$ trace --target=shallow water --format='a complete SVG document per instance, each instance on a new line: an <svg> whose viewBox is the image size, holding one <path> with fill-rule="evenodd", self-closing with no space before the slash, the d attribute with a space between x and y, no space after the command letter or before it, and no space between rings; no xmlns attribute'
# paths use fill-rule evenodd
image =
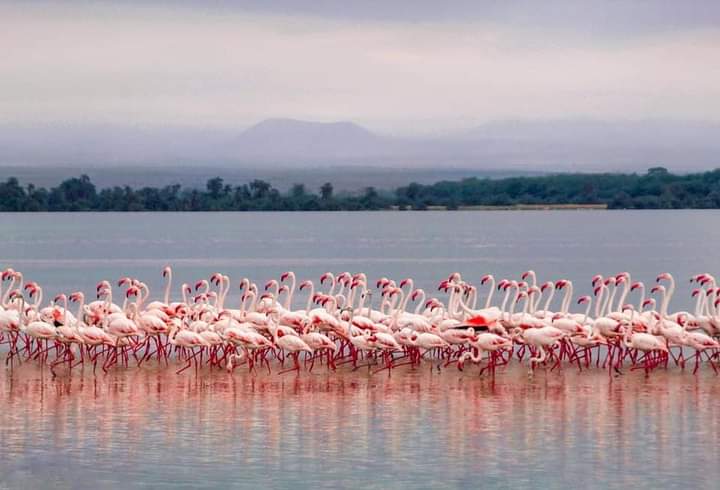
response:
<svg viewBox="0 0 720 490"><path fill-rule="evenodd" d="M477 283L486 272L499 277L518 277L525 269L536 269L540 280L567 278L574 280L576 294L589 294L592 275L631 271L633 278L653 282L658 272L669 271L678 277L678 292L673 302L679 307L691 307L687 278L694 273L719 270L720 213L716 211L561 211L289 213L138 213L0 214L0 267L12 266L46 287L46 296L81 289L93 292L97 281L127 275L140 276L158 296L163 284L160 269L169 263L175 267L174 297L178 297L181 282L190 282L219 270L232 276L234 286L243 275L261 283L290 269L296 271L299 279L317 279L324 271L365 271L370 279L386 276L395 278L414 277L417 286L434 293L438 282L452 271L461 271L467 280ZM239 293L229 300L239 304Z"/></svg>
<svg viewBox="0 0 720 490"><path fill-rule="evenodd" d="M513 486L524 487L717 487L720 379L707 367L696 376L675 368L654 372L647 378L637 371L610 378L605 370L577 373L573 367L528 378L524 369L514 364L491 379L473 368L461 374L452 368L431 374L429 365L417 371L397 371L390 377L357 372L249 376L241 367L232 376L222 372L183 373L147 367L116 370L107 375L75 374L54 379L33 364L0 372L0 488L46 488L48 480L63 488L183 487L372 488ZM98 280L136 274L148 282L156 297L162 287L161 266L175 266L175 297L181 283L221 270L231 275L235 285L243 275L260 282L293 268L300 279L315 278L327 270L367 271L369 278L414 276L417 285L433 292L438 281L456 269L473 282L489 271L499 277L515 276L532 267L542 280L563 277L575 280L577 294L588 293L590 276L629 270L635 278L651 282L659 271L671 271L679 280L672 310L691 307L687 277L701 271L719 272L717 211L611 212L559 212L113 214L0 214L0 267L12 266L46 287L46 298L60 291L93 290Z"/></svg>
<svg viewBox="0 0 720 490"><path fill-rule="evenodd" d="M571 485L623 487L679 486L717 488L720 420L716 406L720 385L710 369L697 376L675 371L653 373L648 379L638 372L612 378L604 371L538 372L531 380L518 365L499 371L494 380L478 376L475 368L461 374L453 369L431 373L429 368L370 377L366 371L293 375L276 375L214 372L176 376L172 371L148 368L119 370L107 375L79 374L54 380L34 366L24 366L11 373L0 369L3 457L0 463L0 486L39 488L46 477L62 488L126 487L143 484L156 488L182 483L188 487L258 487L393 488L486 485L557 488Z"/></svg>

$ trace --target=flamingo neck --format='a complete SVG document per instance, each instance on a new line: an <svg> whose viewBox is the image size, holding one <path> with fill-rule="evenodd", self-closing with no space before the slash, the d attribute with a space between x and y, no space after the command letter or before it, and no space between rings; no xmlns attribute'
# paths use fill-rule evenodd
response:
<svg viewBox="0 0 720 490"><path fill-rule="evenodd" d="M1 302L3 307L7 308L8 306L8 300L10 295L14 288L15 284L17 281L16 277L13 275L11 279L11 281L5 293L2 297L2 301Z"/></svg>
<svg viewBox="0 0 720 490"><path fill-rule="evenodd" d="M598 318L601 316L601 307L603 302L605 298L606 287L604 286L605 285L601 286L595 301L595 317Z"/></svg>
<svg viewBox="0 0 720 490"><path fill-rule="evenodd" d="M554 296L555 290L554 286L550 288L550 291L547 299L544 305L543 306L544 311L547 312L549 311L549 307L552 301Z"/></svg>
<svg viewBox="0 0 720 490"><path fill-rule="evenodd" d="M311 281L309 287L310 287L309 296L307 301L306 310L308 313L311 309L312 305L312 301L314 297L315 293L314 292L314 285Z"/></svg>
<svg viewBox="0 0 720 490"><path fill-rule="evenodd" d="M171 304L170 303L170 294L172 282L172 271L170 270L169 269L166 280L166 284L164 294L164 303L167 305Z"/></svg>
<svg viewBox="0 0 720 490"><path fill-rule="evenodd" d="M574 290L574 287L572 281L567 281L567 286L561 307L561 312L563 315L567 315Z"/></svg>
<svg viewBox="0 0 720 490"><path fill-rule="evenodd" d="M640 284L637 289L640 289L640 299L638 307L638 311L642 311L643 307L643 303L645 302L645 288L644 284Z"/></svg>
<svg viewBox="0 0 720 490"><path fill-rule="evenodd" d="M489 280L488 278L490 285L490 289L487 296L485 304L485 309L487 309L491 307L494 292L495 290L495 280L494 276L490 275Z"/></svg>
<svg viewBox="0 0 720 490"><path fill-rule="evenodd" d="M420 300L414 311L414 313L419 315L422 308L425 302L426 296L424 290L420 290L419 296Z"/></svg>

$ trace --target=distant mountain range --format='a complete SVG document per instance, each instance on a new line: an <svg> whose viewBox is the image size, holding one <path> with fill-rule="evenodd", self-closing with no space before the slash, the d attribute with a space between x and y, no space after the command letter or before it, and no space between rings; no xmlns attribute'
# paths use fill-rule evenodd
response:
<svg viewBox="0 0 720 490"><path fill-rule="evenodd" d="M720 166L720 123L655 121L594 121L572 120L546 121L507 121L491 123L454 134L434 137L403 138L380 135L352 122L319 123L289 119L268 119L244 130L100 126L54 126L32 127L0 126L0 166L34 165L95 166L124 165L242 167L300 168L309 165L317 167L370 165L375 167L418 168L446 167L483 170L507 169L536 171L603 170L643 170L651 166L662 165L676 171L707 169Z"/></svg>

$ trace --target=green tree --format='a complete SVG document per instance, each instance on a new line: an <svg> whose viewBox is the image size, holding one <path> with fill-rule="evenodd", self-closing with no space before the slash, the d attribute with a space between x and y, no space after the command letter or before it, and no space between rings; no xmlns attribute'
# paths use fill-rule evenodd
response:
<svg viewBox="0 0 720 490"><path fill-rule="evenodd" d="M328 201L332 199L333 195L333 185L329 182L327 182L322 185L320 189L322 201Z"/></svg>
<svg viewBox="0 0 720 490"><path fill-rule="evenodd" d="M212 199L219 199L223 194L223 179L219 177L215 177L207 181L206 187L209 194Z"/></svg>

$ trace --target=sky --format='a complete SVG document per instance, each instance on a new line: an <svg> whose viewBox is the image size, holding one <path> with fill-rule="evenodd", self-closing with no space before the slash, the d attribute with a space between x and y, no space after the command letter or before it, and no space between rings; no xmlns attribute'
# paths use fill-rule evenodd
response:
<svg viewBox="0 0 720 490"><path fill-rule="evenodd" d="M265 118L287 117L317 121L349 120L389 134L443 133L497 120L588 119L720 121L720 1L585 0L503 1L368 0L363 2L294 0L200 1L80 1L48 2L4 0L0 4L0 125L105 124L139 126L193 126L227 128L246 127Z"/></svg>

